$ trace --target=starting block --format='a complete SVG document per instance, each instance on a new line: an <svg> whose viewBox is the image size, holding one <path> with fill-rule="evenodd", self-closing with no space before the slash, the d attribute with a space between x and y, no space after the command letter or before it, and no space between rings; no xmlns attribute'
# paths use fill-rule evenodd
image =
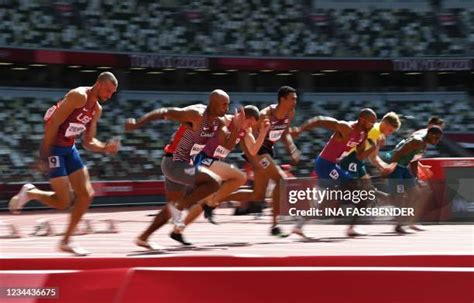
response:
<svg viewBox="0 0 474 303"><path fill-rule="evenodd" d="M21 236L18 230L14 224L10 223L5 223L2 221L0 221L0 239L10 239L21 238Z"/></svg>
<svg viewBox="0 0 474 303"><path fill-rule="evenodd" d="M76 229L73 235L82 235L98 233L118 233L118 228L117 228L115 220L111 219L93 221L89 219L83 219L79 224ZM64 232L60 233L55 232L55 229L52 224L49 220L41 219L43 220L38 220L31 235L36 236L59 236L64 235Z"/></svg>

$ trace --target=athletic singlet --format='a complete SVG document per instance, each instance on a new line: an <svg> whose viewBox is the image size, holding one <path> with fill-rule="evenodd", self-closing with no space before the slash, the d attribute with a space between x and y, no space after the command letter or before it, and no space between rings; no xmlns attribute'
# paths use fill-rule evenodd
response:
<svg viewBox="0 0 474 303"><path fill-rule="evenodd" d="M415 156L415 155L423 153L426 149L426 146L423 147L418 149L416 149L405 155L399 158L397 162L398 165L402 166L407 167L412 160ZM405 144L414 139L422 139L421 137L417 136L415 137L411 136L410 138L404 139L398 143L392 151L386 153L385 155L385 159L389 162L391 162L394 153L402 148Z"/></svg>
<svg viewBox="0 0 474 303"><path fill-rule="evenodd" d="M206 145L202 151L208 156L213 158L220 159L227 157L230 152L230 150L220 145L219 146L218 132L216 132L212 138L206 143ZM243 138L246 132L245 129L241 129L238 134L237 140L236 141L236 145ZM234 128L233 123L232 121L228 128L231 133Z"/></svg>
<svg viewBox="0 0 474 303"><path fill-rule="evenodd" d="M54 140L53 145L63 147L69 147L75 145L75 139L84 132L87 128L90 122L93 118L96 112L97 101L93 101L90 98L83 107L75 109L66 119L59 127L55 141ZM64 99L48 109L44 117L45 124L45 128L47 128L52 116L55 112L61 105L64 101Z"/></svg>
<svg viewBox="0 0 474 303"><path fill-rule="evenodd" d="M325 146L320 154L320 157L330 162L337 163L339 158L345 152L350 150L358 145L367 139L367 133L363 131L359 131L355 129L356 122L353 122L351 126L352 130L349 134L348 139L343 141L336 141L334 138L335 134L332 135L329 141Z"/></svg>
<svg viewBox="0 0 474 303"><path fill-rule="evenodd" d="M280 139L282 135L289 125L289 119L288 114L282 119L277 119L274 114L274 112L277 106L275 103L270 106L270 113L269 117L270 123L270 127L268 132L260 149L261 150L272 151L275 143ZM258 136L258 130L257 133Z"/></svg>
<svg viewBox="0 0 474 303"><path fill-rule="evenodd" d="M183 125L181 124L179 128L175 132L172 136L170 143L165 146L164 149L165 153L172 154L175 152L177 146L185 132L187 128Z"/></svg>
<svg viewBox="0 0 474 303"><path fill-rule="evenodd" d="M216 118L212 121L208 121L208 114L207 109L203 115L201 124L196 132L188 127L185 131L179 142L173 155L173 161L178 161L191 162L191 157L202 151L206 144L214 135L218 127L219 123L219 118Z"/></svg>

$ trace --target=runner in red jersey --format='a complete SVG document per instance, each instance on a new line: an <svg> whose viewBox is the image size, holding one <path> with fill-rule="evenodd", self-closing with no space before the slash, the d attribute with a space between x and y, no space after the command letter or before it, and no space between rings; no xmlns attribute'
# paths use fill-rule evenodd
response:
<svg viewBox="0 0 474 303"><path fill-rule="evenodd" d="M300 153L288 131L295 114L295 109L297 102L297 94L294 88L287 86L281 86L278 92L278 103L270 105L260 111L259 125L268 120L270 123L270 127L263 143L256 155L252 155L244 146L244 152L247 160L251 163L254 170L255 181L251 190L244 189L239 190L219 201L239 201L243 202L254 201L263 201L265 197L267 185L271 179L277 184L272 193L273 216L272 217L271 235L282 237L287 236L281 230L278 225L279 208L280 198L280 180L285 179L286 175L273 159L274 153L274 144L281 140L289 153L291 158L294 163L298 162L300 158Z"/></svg>
<svg viewBox="0 0 474 303"><path fill-rule="evenodd" d="M342 155L355 147L357 151L357 159L364 159L374 152L378 146L375 144L371 147L366 149L366 141L368 133L376 122L377 118L376 114L372 109L364 108L359 113L357 121L350 122L338 120L330 117L318 116L312 118L304 122L300 127L296 127L290 130L293 137L298 137L301 133L318 127L325 128L334 132L320 154L315 159L315 169L318 179L317 185L321 188L330 188L338 184L345 184L354 179L349 172L341 168L338 163ZM303 236L305 236L302 230L305 220L300 220L294 228L293 233ZM354 217L352 225L355 225L356 216ZM362 207L363 203L359 203L356 207Z"/></svg>
<svg viewBox="0 0 474 303"><path fill-rule="evenodd" d="M45 204L58 209L65 209L72 203L73 207L67 229L64 236L59 245L60 250L81 255L89 254L88 252L79 247L70 244L70 238L83 215L91 203L94 193L90 180L88 171L82 162L75 145L75 139L83 134L83 147L89 151L110 154L117 154L119 147L119 141L111 140L106 143L99 141L96 137L97 124L102 112L101 102L105 102L116 92L118 84L117 80L113 74L109 72L100 73L93 87L80 87L70 90L62 100L50 108L45 115L45 134L40 150L40 165L44 170L48 169L49 181L53 191L47 191L39 190L31 184L25 184L17 195L10 200L9 207L12 212L18 213L29 200L37 200Z"/></svg>

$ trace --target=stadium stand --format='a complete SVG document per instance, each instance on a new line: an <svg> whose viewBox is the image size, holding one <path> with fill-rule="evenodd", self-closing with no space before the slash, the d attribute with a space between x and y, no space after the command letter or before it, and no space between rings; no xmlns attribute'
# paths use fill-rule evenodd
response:
<svg viewBox="0 0 474 303"><path fill-rule="evenodd" d="M244 1L194 1L190 3L183 1L88 1L84 0L68 1L7 1L0 1L0 17L3 29L0 35L0 46L40 48L49 48L136 52L149 52L175 54L268 56L367 56L388 57L444 55L471 55L474 43L474 8L464 9L453 7L442 9L431 8L427 10L407 7L385 8L364 7L339 9L319 8L310 1L266 1L262 0Z"/></svg>
<svg viewBox="0 0 474 303"><path fill-rule="evenodd" d="M116 158L87 152L81 152L82 159L87 163L93 180L144 179L162 179L160 164L164 146L178 126L166 121L154 123L137 132L124 134L123 125L126 117L137 117L157 107L186 105L205 101L206 94L183 93L176 95L176 93L150 92L143 94L131 91L125 91L119 93L114 99L104 105L104 111L98 127L98 138L105 139L118 135L122 136L123 148ZM372 107L380 117L388 111L394 111L401 114L414 116L417 120L406 120L398 133L388 140L385 149L390 149L402 138L414 130L423 127L431 115L439 115L447 121L446 130L450 132L474 132L474 115L471 110L472 104L468 97L463 93L432 94L428 93L410 94L308 94L301 94L294 125L299 125L305 120L317 114L327 115L346 120L354 120L357 112L362 107ZM22 90L3 89L0 100L3 110L0 115L3 122L0 127L0 168L3 180L10 182L25 181L42 181L45 177L32 169L43 134L43 123L42 118L46 110L57 101L61 92L44 90L36 93L34 89L28 93ZM302 152L302 159L298 165L298 176L308 176L313 171L313 158L322 149L330 134L325 131L317 130L310 133L304 133L296 142ZM266 94L240 93L235 95L231 94L235 105L255 104L262 108L271 103L274 98L274 94ZM428 150L427 156L446 156L451 154L442 145L438 148ZM277 153L281 163L288 163L289 158L282 145L277 144ZM229 161L240 165L242 161L239 151L229 155Z"/></svg>

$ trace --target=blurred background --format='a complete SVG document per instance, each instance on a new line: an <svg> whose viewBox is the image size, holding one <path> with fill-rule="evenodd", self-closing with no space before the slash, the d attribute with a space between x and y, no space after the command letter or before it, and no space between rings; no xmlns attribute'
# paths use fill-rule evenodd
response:
<svg viewBox="0 0 474 303"><path fill-rule="evenodd" d="M112 71L119 80L118 93L105 105L98 131L98 139L105 140L117 135L122 136L123 149L115 158L81 151L82 160L88 165L93 180L162 180L160 164L164 146L178 125L169 121L157 122L132 134L124 134L123 127L126 117L137 117L155 108L166 106L183 106L199 102L207 102L207 94L216 87L226 90L231 98L231 107L253 104L261 108L277 101L276 92L281 85L290 85L298 90L299 98L295 126L315 115L326 115L353 121L362 107L372 107L381 118L389 110L412 117L403 121L401 130L387 142L387 150L413 130L425 127L430 116L438 116L446 121L446 134L440 146L428 150L426 157L464 157L474 155L474 2L470 0L379 0L223 1L191 1L169 0L141 1L80 1L22 1L0 0L0 167L1 183L47 180L32 168L43 134L43 114L73 87L92 85L100 71ZM313 168L313 159L321 150L330 135L326 131L303 134L296 142L304 155L300 163L291 169L295 176L309 176ZM288 157L281 145L277 145L277 159L283 164L288 162ZM228 161L242 165L240 153L234 152Z"/></svg>

